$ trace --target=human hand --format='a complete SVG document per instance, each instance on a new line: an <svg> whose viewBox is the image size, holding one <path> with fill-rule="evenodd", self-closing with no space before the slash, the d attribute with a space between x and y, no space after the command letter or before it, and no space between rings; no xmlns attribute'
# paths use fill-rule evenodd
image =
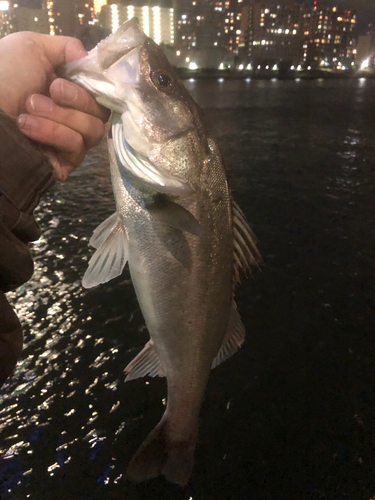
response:
<svg viewBox="0 0 375 500"><path fill-rule="evenodd" d="M53 70L57 66L85 56L87 53L79 40L68 37L43 35L29 32L22 32L9 35L0 40L0 108L16 120L20 129L25 135L47 147L45 151L53 166L55 177L59 180L63 180L80 165L88 149L99 143L104 133L104 123L108 118L109 112L97 104L93 98L82 88L70 82L57 78Z"/></svg>

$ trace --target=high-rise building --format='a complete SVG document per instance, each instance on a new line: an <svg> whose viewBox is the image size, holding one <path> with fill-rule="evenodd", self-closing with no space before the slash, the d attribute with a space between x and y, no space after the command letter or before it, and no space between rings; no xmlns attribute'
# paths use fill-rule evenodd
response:
<svg viewBox="0 0 375 500"><path fill-rule="evenodd" d="M348 68L354 66L355 50L355 41L354 32L356 20L355 12L339 7L332 7L316 1L311 5L300 6L296 1L282 2L265 2L261 0L251 0L243 12L243 17L247 19L247 26L241 54L247 54L248 62L258 66L269 66L281 63L296 67L301 66L314 68Z"/></svg>
<svg viewBox="0 0 375 500"><path fill-rule="evenodd" d="M198 49L225 48L233 53L237 54L243 31L241 22L243 9L248 0L180 0L176 9L176 15L177 31L176 38L177 46L181 48L194 48Z"/></svg>
<svg viewBox="0 0 375 500"><path fill-rule="evenodd" d="M100 17L99 15L100 24L103 28L113 32L124 22L134 17L138 18L142 30L158 44L162 43L168 45L173 45L175 40L174 27L174 12L173 8L169 8L156 6L151 7L146 5L140 6L128 5L124 5L117 3L112 3L102 7Z"/></svg>
<svg viewBox="0 0 375 500"><path fill-rule="evenodd" d="M303 61L305 65L313 67L348 68L354 66L355 54L355 36L356 12L336 6L332 7L315 0L313 7L305 9L303 15Z"/></svg>
<svg viewBox="0 0 375 500"><path fill-rule="evenodd" d="M221 27L223 23L223 14L222 7L215 4L223 2L217 2L213 0L180 0L176 8L176 46L179 48L185 48L208 49L214 47L224 47L224 42Z"/></svg>
<svg viewBox="0 0 375 500"><path fill-rule="evenodd" d="M254 65L263 67L277 64L281 62L291 65L298 65L301 59L302 54L301 31L301 9L298 4L294 2L267 4L261 1L253 0L245 8L243 12L243 19L242 30L246 30L242 37L243 42L241 53L243 58Z"/></svg>
<svg viewBox="0 0 375 500"><path fill-rule="evenodd" d="M239 48L244 37L244 32L245 26L243 23L243 15L247 12L246 5L249 2L242 0L227 0L225 1L215 1L216 7L220 7L223 14L223 21L220 26L221 30L221 35L223 39L223 44L226 49L235 53L233 54L238 54Z"/></svg>

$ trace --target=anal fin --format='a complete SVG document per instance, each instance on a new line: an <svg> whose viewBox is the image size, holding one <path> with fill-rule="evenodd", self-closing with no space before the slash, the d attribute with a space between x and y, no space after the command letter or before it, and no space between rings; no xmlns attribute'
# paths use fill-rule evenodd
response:
<svg viewBox="0 0 375 500"><path fill-rule="evenodd" d="M146 343L146 344L142 350L126 367L124 371L127 375L125 381L128 381L148 375L152 377L159 376L165 376L165 370L161 364L155 349L154 344L152 340Z"/></svg>
<svg viewBox="0 0 375 500"><path fill-rule="evenodd" d="M217 355L214 359L211 368L212 369L233 355L242 345L245 339L245 330L237 310L236 304L233 299L231 312L227 332L225 336L221 347Z"/></svg>

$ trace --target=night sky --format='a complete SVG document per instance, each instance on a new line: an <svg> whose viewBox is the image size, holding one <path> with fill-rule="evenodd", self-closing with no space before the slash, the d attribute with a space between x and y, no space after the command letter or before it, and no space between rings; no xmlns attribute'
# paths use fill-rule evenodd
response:
<svg viewBox="0 0 375 500"><path fill-rule="evenodd" d="M375 0L326 0L325 3L329 5L334 5L346 7L349 9L357 10L358 20L357 30L358 28L358 34L363 34L371 23L375 25ZM20 6L24 6L34 8L40 8L41 4L41 0L18 0L17 2ZM299 0L299 3L303 3L312 4L314 0ZM285 2L289 3L289 0L279 0L278 3L282 4ZM277 0L266 0L273 3ZM159 2L155 1L155 5Z"/></svg>

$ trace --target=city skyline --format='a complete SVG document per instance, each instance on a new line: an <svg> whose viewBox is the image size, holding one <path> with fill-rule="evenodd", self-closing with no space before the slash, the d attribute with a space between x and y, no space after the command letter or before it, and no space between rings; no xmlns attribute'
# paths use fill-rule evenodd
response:
<svg viewBox="0 0 375 500"><path fill-rule="evenodd" d="M29 9L25 4L36 5L36 0L13 0L13 6L0 17L0 37L15 31L29 30L54 35L76 36L85 42L86 49L92 48L101 38L117 29L120 24L133 17L137 17L143 30L158 43L168 47L170 57L176 66L194 69L209 67L221 69L239 67L270 68L280 64L290 68L315 68L348 69L363 64L360 60L356 60L356 30L358 19L358 11L345 7L350 2L361 0L330 1L262 0L48 0L41 0L41 9ZM372 56L374 41L372 36L370 40L360 40L362 60Z"/></svg>
<svg viewBox="0 0 375 500"><path fill-rule="evenodd" d="M375 27L375 2L372 0L324 0L325 4L332 6L336 5L342 7L350 9L355 9L357 12L357 28L358 34L365 34L369 24L373 24ZM41 8L42 0L13 0L13 2L23 7L36 8ZM157 1L153 0L134 0L133 2L125 1L117 3L129 4L133 3L135 5L142 3L143 4L160 4L160 6L167 6L166 3L172 3L172 0L161 0ZM291 2L289 0L264 0L265 3L278 3L281 5L285 5ZM314 0L297 0L297 3L302 4L312 4ZM113 1L107 3L115 3ZM63 0L67 2L70 0Z"/></svg>

